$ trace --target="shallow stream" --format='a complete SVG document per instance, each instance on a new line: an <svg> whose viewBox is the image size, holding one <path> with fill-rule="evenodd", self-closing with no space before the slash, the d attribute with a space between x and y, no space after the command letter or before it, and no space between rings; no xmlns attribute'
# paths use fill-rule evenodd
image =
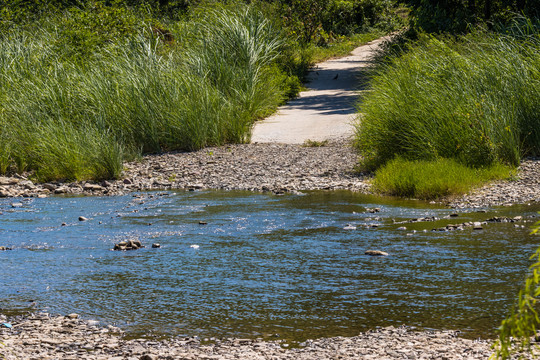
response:
<svg viewBox="0 0 540 360"><path fill-rule="evenodd" d="M199 191L131 194L119 197L54 197L43 199L0 199L0 246L13 247L12 251L0 251L0 311L40 310L55 314L80 313L83 317L121 326L132 336L149 335L163 336L178 335L209 337L279 337L292 341L341 335L350 336L377 326L404 324L426 328L462 330L467 337L493 337L495 329L509 310L540 237L528 234L540 206L515 206L479 212L460 212L458 217L448 217L455 211L426 203L365 196L349 192L313 192L302 195L277 195L245 192ZM495 216L523 216L525 221L514 223L489 223L481 230L430 231L451 224L486 220ZM111 251L114 243L133 238L140 239L146 248L134 251ZM441 219L436 221L399 224L410 219L433 216ZM383 250L390 256L372 257L364 255L365 250ZM151 248L151 243L160 243L162 248ZM371 208L380 208L380 212L370 213ZM87 217L88 221L78 221L79 216Z"/></svg>

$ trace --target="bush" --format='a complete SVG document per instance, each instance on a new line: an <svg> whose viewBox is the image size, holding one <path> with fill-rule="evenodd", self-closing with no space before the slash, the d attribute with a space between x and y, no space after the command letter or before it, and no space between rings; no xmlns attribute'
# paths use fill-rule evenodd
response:
<svg viewBox="0 0 540 360"><path fill-rule="evenodd" d="M396 3L390 0L291 0L289 1L280 1L281 8L280 12L284 17L284 21L289 31L289 35L298 36L300 42L304 44L313 43L320 45L325 45L337 39L342 35L349 36L356 33L369 31L373 28L382 31L389 31L402 26L402 21L395 11Z"/></svg>
<svg viewBox="0 0 540 360"><path fill-rule="evenodd" d="M359 106L362 115L356 124L356 136L358 149L364 157L363 166L368 169L378 168L397 155L409 160L424 159L451 158L472 167L480 167L499 162L515 165L519 164L521 156L528 154L540 154L540 104L537 100L540 96L540 37L536 34L527 36L525 40L503 35L495 35L480 31L458 39L425 37L402 56L381 67L373 77L372 87Z"/></svg>
<svg viewBox="0 0 540 360"><path fill-rule="evenodd" d="M496 1L488 0L409 0L405 2L412 8L411 15L411 24L416 30L434 33L446 32L453 33L466 33L473 27L479 24L490 26L511 23L516 14L522 14L532 18L540 16L540 0L500 0Z"/></svg>

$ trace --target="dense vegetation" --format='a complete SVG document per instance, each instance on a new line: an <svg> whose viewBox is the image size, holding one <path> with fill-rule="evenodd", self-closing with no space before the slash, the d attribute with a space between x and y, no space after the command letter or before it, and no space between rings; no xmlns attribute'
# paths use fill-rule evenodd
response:
<svg viewBox="0 0 540 360"><path fill-rule="evenodd" d="M520 38L508 35L492 34L480 31L456 39L446 38L423 37L411 50L393 62L374 77L372 84L373 91L363 101L362 110L366 113L358 127L359 145L370 166L380 166L397 155L410 159L454 158L467 165L475 167L490 165L495 162L517 165L525 153L540 153L540 66L540 37L536 34Z"/></svg>
<svg viewBox="0 0 540 360"><path fill-rule="evenodd" d="M529 18L537 18L540 14L540 0L405 0L412 7L411 20L412 24L417 30L431 33L435 32L456 33L466 33L477 24L482 23L493 29L502 24L507 23L518 14L523 15Z"/></svg>
<svg viewBox="0 0 540 360"><path fill-rule="evenodd" d="M434 35L419 34L417 41L411 41L394 55L389 55L378 69L372 80L372 91L364 98L360 107L364 114L357 126L357 147L364 157L362 167L372 170L379 168L397 156L409 161L424 160L452 159L471 168L491 167L500 164L517 166L524 155L536 155L540 153L540 37L539 27L531 20L520 18L505 26L500 25L501 33L478 28L467 35ZM449 167L441 176L454 177Z"/></svg>
<svg viewBox="0 0 540 360"><path fill-rule="evenodd" d="M287 98L295 95L300 89L302 76L311 62L314 46L329 48L347 36L371 29L374 24L381 23L379 29L386 29L390 4L382 0L354 1L291 1L261 2L250 5L240 3L173 1L145 2L139 1L1 0L0 9L0 173L33 171L39 181L114 178L120 175L123 160L145 153L175 150L195 150L206 146L249 141L252 122L270 113ZM336 22L338 12L348 19L346 23Z"/></svg>

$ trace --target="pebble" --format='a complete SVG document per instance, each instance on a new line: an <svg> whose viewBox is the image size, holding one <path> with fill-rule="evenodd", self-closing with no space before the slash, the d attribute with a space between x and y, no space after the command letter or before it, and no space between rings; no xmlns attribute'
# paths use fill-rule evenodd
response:
<svg viewBox="0 0 540 360"><path fill-rule="evenodd" d="M472 191L468 194L447 203L447 205L456 208L480 208L518 204L524 204L540 202L540 158L527 158L521 162L516 179L494 182Z"/></svg>
<svg viewBox="0 0 540 360"><path fill-rule="evenodd" d="M118 243L114 245L113 250L118 251L136 250L142 248L146 247L142 245L141 241L135 239L131 239L129 240L123 241Z"/></svg>

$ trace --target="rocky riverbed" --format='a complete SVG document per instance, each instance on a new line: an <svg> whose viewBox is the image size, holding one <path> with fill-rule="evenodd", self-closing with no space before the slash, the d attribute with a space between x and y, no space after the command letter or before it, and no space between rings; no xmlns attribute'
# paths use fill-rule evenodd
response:
<svg viewBox="0 0 540 360"><path fill-rule="evenodd" d="M118 195L133 191L165 189L207 189L269 191L277 193L310 190L333 190L342 189L370 193L370 175L355 172L358 156L347 140L331 141L324 146L313 147L291 144L247 144L208 148L195 152L181 153L172 153L145 156L141 161L126 163L121 179L101 182L75 182L71 183L57 182L38 184L29 180L29 174L6 177L0 177L0 197L45 197L53 194ZM492 183L476 190L465 196L446 201L447 205L458 208L471 207L481 207L536 202L540 201L540 159L527 159L521 164L516 180Z"/></svg>
<svg viewBox="0 0 540 360"><path fill-rule="evenodd" d="M354 337L337 337L306 341L293 347L283 340L267 341L260 339L218 339L180 338L158 341L143 339L123 340L121 329L111 326L98 326L97 322L81 320L75 313L65 316L51 316L45 312L26 316L7 317L0 314L0 323L5 323L0 328L0 358L9 360L22 359L129 359L138 360L167 359L277 359L378 359L487 359L492 352L489 341L481 340L471 340L460 338L458 332L450 331L418 331L404 327L396 328L392 327L382 328L362 333Z"/></svg>

